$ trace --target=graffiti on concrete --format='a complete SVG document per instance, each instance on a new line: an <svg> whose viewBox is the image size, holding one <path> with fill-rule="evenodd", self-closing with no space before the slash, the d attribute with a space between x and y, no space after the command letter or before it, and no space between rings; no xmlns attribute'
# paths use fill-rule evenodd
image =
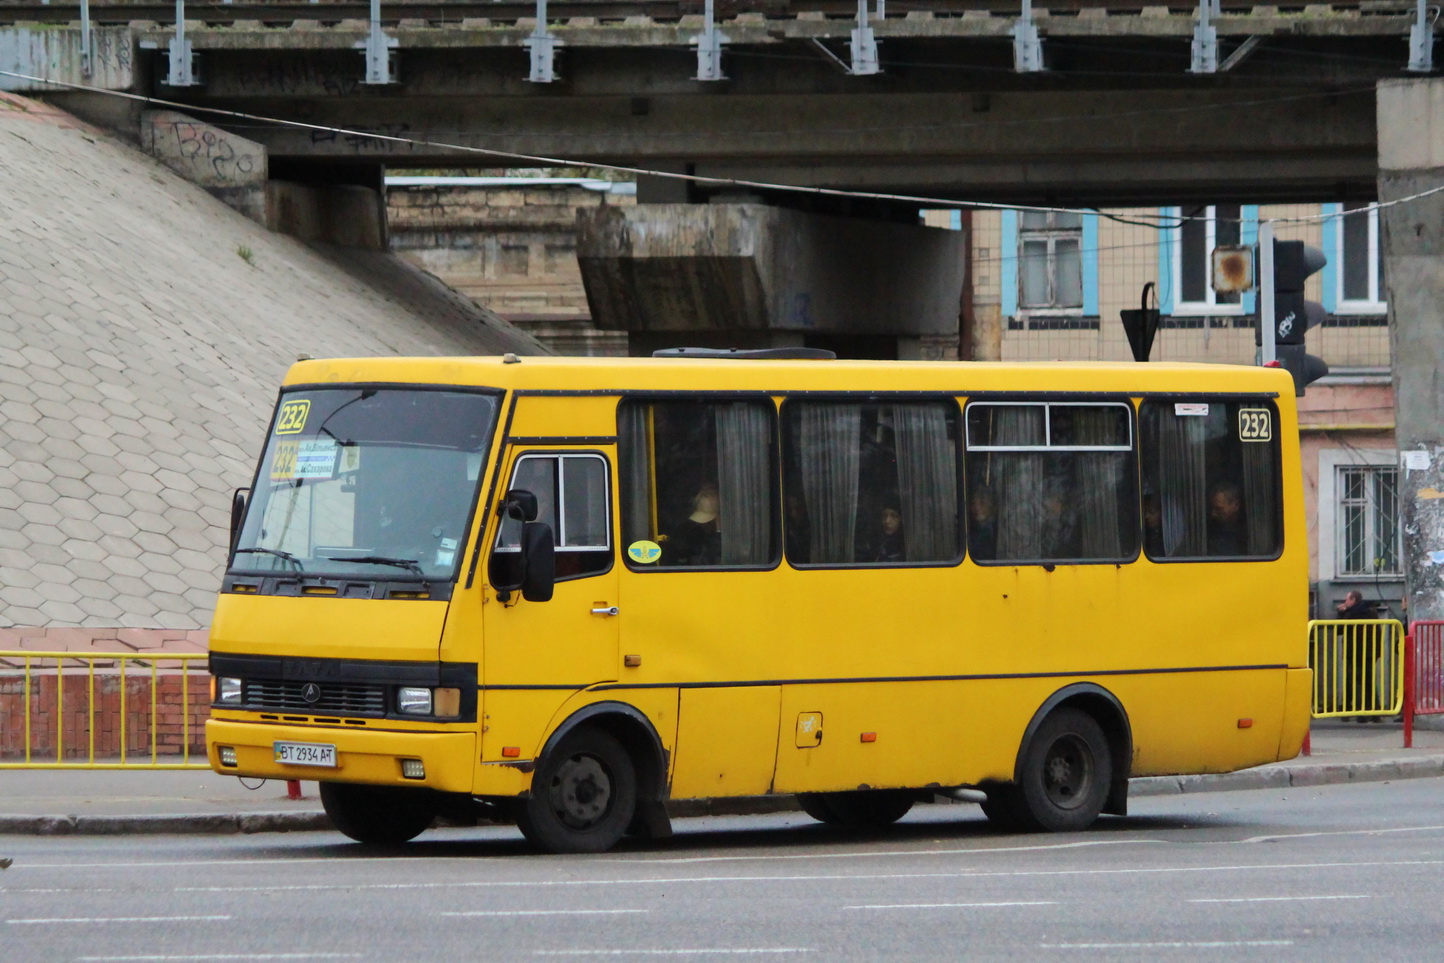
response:
<svg viewBox="0 0 1444 963"><path fill-rule="evenodd" d="M239 63L228 84L219 75L215 79L229 93L301 95L319 95L335 97L352 96L360 91L365 65L359 56L353 62L342 61L330 55L301 57L247 58Z"/></svg>
<svg viewBox="0 0 1444 963"><path fill-rule="evenodd" d="M205 178L206 183L241 181L250 181L249 175L256 173L260 165L260 159L253 151L254 146L247 141L239 151L229 135L211 126L192 122L173 122L171 126L179 155L193 166L209 168L209 175Z"/></svg>
<svg viewBox="0 0 1444 963"><path fill-rule="evenodd" d="M330 145L343 145L354 152L361 153L369 151L391 153L406 150L414 151L418 145L410 140L412 133L411 123L400 123L352 128L346 131L326 130L312 130L310 137L313 146ZM404 143L390 138L407 138Z"/></svg>

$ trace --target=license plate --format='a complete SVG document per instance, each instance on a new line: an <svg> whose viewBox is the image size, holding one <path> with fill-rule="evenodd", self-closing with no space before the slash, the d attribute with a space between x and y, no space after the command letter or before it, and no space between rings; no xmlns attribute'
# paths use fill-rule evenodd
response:
<svg viewBox="0 0 1444 963"><path fill-rule="evenodd" d="M337 767L335 745L287 742L274 742L275 762L290 765L329 767Z"/></svg>

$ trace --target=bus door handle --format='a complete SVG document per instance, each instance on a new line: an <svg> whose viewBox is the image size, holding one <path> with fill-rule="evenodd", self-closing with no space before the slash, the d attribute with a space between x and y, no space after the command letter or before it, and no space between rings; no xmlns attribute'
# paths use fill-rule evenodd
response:
<svg viewBox="0 0 1444 963"><path fill-rule="evenodd" d="M608 606L606 607L595 607L591 608L591 614L606 616L615 616L619 614L619 608L616 606Z"/></svg>

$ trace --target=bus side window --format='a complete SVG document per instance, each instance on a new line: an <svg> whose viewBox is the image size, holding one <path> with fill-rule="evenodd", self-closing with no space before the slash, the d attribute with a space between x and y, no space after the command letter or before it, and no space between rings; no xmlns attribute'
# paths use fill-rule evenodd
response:
<svg viewBox="0 0 1444 963"><path fill-rule="evenodd" d="M1276 410L1270 401L1200 400L1187 402L1145 401L1140 410L1145 548L1151 558L1273 558L1281 548L1281 503Z"/></svg>
<svg viewBox="0 0 1444 963"><path fill-rule="evenodd" d="M1119 561L1136 555L1138 535L1131 407L1124 402L981 402L972 402L966 408L969 552L976 561Z"/></svg>
<svg viewBox="0 0 1444 963"><path fill-rule="evenodd" d="M610 536L607 462L602 456L594 454L529 454L521 457L516 464L508 490L521 489L535 494L538 505L537 520L549 524L554 535L557 580L603 573L612 566ZM500 527L495 548L498 556L519 552L521 522L505 517Z"/></svg>
<svg viewBox="0 0 1444 963"><path fill-rule="evenodd" d="M757 567L769 565L776 559L775 410L770 402L758 400L648 401L627 399L619 407L619 469L621 477L623 539L629 565L640 570L707 567Z"/></svg>
<svg viewBox="0 0 1444 963"><path fill-rule="evenodd" d="M785 539L789 561L796 565L860 565L936 563L954 561L961 555L958 494L959 460L956 402L927 400L886 404L817 400L789 400L784 407Z"/></svg>

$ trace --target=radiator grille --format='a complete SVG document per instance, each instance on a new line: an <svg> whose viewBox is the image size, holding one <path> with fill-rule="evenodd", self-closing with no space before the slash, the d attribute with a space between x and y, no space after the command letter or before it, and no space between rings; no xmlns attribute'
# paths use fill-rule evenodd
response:
<svg viewBox="0 0 1444 963"><path fill-rule="evenodd" d="M291 681L248 681L244 683L243 702L247 707L316 713L330 713L350 715L384 715L386 710L386 687L376 685L320 683L320 698L310 703L303 696L303 690L308 683Z"/></svg>

